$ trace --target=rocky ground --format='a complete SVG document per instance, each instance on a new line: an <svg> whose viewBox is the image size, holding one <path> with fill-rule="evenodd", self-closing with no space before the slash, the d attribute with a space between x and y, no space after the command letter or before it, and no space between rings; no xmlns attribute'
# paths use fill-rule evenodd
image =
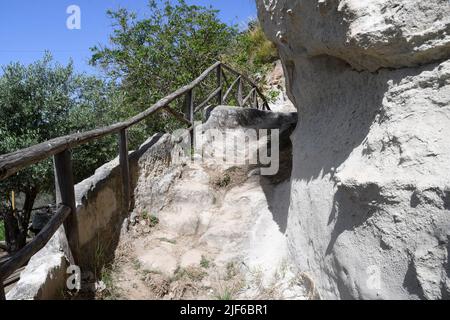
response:
<svg viewBox="0 0 450 320"><path fill-rule="evenodd" d="M149 211L137 211L136 222L123 237L116 254L116 260L110 268L104 271L103 280L107 286L102 297L125 299L303 299L308 298L308 287L314 285L306 275L296 273L289 264L286 255L285 238L272 218L266 197L258 176L247 177L248 171L244 168L231 168L223 172L212 171L202 166L184 167L170 192L173 199L172 204L156 217ZM254 224L261 225L254 229ZM251 234L258 231L259 235Z"/></svg>
<svg viewBox="0 0 450 320"><path fill-rule="evenodd" d="M282 213L287 211L288 202L273 199L284 199L275 195L288 194L289 174L277 178L260 176L258 167L245 165L231 166L216 162L214 156L200 163L187 163L167 166L164 161L141 164L141 172L136 191L136 205L128 230L122 235L113 264L103 270L102 279L104 286L100 286L99 298L125 299L315 299L314 283L308 276L295 269L288 259L285 229Z"/></svg>

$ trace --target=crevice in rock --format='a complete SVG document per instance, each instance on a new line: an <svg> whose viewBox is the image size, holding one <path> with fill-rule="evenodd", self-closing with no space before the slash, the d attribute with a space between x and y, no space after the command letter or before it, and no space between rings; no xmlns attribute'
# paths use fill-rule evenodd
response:
<svg viewBox="0 0 450 320"><path fill-rule="evenodd" d="M424 299L424 293L422 288L417 278L417 274L415 268L414 262L410 261L408 265L408 268L404 278L403 285L403 286L410 294L415 295L420 299Z"/></svg>

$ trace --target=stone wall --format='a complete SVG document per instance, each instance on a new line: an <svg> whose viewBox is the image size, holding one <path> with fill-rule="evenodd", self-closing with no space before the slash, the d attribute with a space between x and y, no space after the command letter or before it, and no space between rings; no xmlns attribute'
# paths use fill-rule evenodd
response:
<svg viewBox="0 0 450 320"><path fill-rule="evenodd" d="M448 141L450 132L450 2L442 0L365 1L345 0L257 0L259 18L266 33L278 46L287 78L287 92L299 111L299 121L293 136L293 163L290 204L287 229L290 253L295 259L299 269L312 275L322 297L326 299L448 299L450 295L449 263L450 239L450 148Z"/></svg>
<svg viewBox="0 0 450 320"><path fill-rule="evenodd" d="M81 257L80 265L83 275L95 275L103 265L113 259L115 249L119 239L122 227L126 227L127 211L124 207L122 195L122 183L118 157L110 162L97 169L94 175L76 185L75 188ZM72 259L63 227L61 227L44 248L31 258L30 262L22 273L19 281L16 285L7 295L7 300L40 299L50 299L61 298L66 287L67 267ZM157 134L146 141L137 151L131 152L129 156L132 188L135 188L142 162L148 163L157 149L165 148L160 141L162 134Z"/></svg>

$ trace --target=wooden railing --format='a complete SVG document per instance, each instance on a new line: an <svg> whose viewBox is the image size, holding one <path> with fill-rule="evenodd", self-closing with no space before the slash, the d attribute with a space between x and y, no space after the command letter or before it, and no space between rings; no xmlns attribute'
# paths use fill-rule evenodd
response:
<svg viewBox="0 0 450 320"><path fill-rule="evenodd" d="M44 247L58 229L63 224L75 264L80 258L77 224L75 215L76 211L74 185L72 169L72 149L76 147L111 134L118 134L119 146L119 157L125 206L129 211L131 203L131 192L127 130L160 110L164 110L188 126L192 133L194 122L194 115L210 104L211 100L216 99L215 105L222 105L227 103L234 88L236 92L236 100L239 106L245 106L265 110L270 110L267 100L255 83L230 67L220 62L216 63L207 69L195 80L165 97L143 112L125 121L101 128L56 138L30 147L0 156L0 180L6 179L20 170L53 156L55 173L56 189L58 208L56 213L41 232L29 243L0 266L0 300L5 299L3 284L4 280L16 270L21 267L36 253ZM215 70L217 78L217 88L212 91L203 102L196 106L194 104L194 89L200 85ZM179 112L168 105L181 96L185 97L184 113ZM231 84L225 71L237 78ZM245 97L244 95L244 86L245 82L251 88ZM223 91L225 83L227 90Z"/></svg>

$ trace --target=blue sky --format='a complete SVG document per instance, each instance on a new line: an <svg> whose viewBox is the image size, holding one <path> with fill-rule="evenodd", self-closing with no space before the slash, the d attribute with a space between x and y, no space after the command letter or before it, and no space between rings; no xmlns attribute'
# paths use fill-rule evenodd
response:
<svg viewBox="0 0 450 320"><path fill-rule="evenodd" d="M106 15L106 9L123 7L133 10L142 15L149 11L145 8L148 0L15 0L7 1L3 0L0 4L0 67L12 61L17 61L28 64L42 57L45 50L50 50L56 61L66 64L72 57L76 70L89 73L95 73L99 71L87 64L91 55L89 48L97 44L106 44L111 30L111 21ZM256 10L254 0L186 0L187 3L207 6L211 5L220 11L220 17L224 22L232 24L243 24L251 17L256 17ZM66 11L70 5L78 5L81 10L81 30L69 30L66 26L66 21L69 16Z"/></svg>

